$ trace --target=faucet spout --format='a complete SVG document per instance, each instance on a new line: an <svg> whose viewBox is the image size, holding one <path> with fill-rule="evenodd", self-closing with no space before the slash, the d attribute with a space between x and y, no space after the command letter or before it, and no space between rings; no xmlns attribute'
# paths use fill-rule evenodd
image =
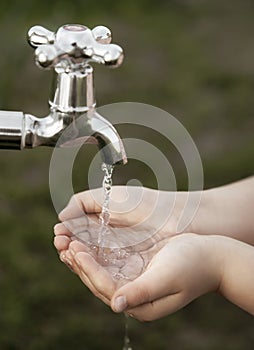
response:
<svg viewBox="0 0 254 350"><path fill-rule="evenodd" d="M22 148L32 148L40 146L57 147L65 148L64 147L78 146L84 144L96 144L101 153L102 161L107 164L113 165L118 164L127 164L127 159L124 147L120 137L113 125L94 110L90 110L84 113L76 114L75 118L67 113L62 113L52 109L50 115L44 118L37 118L31 115L25 115L23 124L24 126L21 134L22 142Z"/></svg>
<svg viewBox="0 0 254 350"><path fill-rule="evenodd" d="M119 135L113 125L97 113L95 112L92 117L90 121L93 132L93 136L101 152L101 156L104 163L113 165L118 164L127 164L127 158L123 144L121 139Z"/></svg>

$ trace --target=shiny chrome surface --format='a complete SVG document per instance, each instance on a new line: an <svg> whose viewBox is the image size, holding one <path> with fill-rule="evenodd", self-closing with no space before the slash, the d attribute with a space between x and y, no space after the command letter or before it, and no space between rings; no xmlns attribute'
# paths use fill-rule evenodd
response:
<svg viewBox="0 0 254 350"><path fill-rule="evenodd" d="M103 162L110 164L125 164L127 159L123 144L115 128L107 120L97 113L95 109L78 115L73 119L67 114L57 112L53 112L48 116L44 118L37 118L28 114L24 116L24 130L22 140L22 148L32 148L40 146L59 147L70 147L85 144L95 144L100 150Z"/></svg>
<svg viewBox="0 0 254 350"><path fill-rule="evenodd" d="M53 68L55 72L54 87L52 97L49 101L51 111L47 117L41 118L19 112L0 111L0 148L19 149L41 146L58 147L69 147L78 143L92 143L97 145L101 151L103 161L109 164L126 163L127 159L122 142L115 128L105 119L96 112L95 105L93 79L93 69L89 64L95 62L114 67L120 66L123 59L123 51L120 46L111 43L111 33L109 29L103 26L98 26L91 30L81 24L70 24L60 27L56 33L50 31L40 26L33 26L28 33L28 40L32 47L35 47L35 61L40 68L47 69Z"/></svg>
<svg viewBox="0 0 254 350"><path fill-rule="evenodd" d="M3 149L22 149L22 136L24 133L24 116L23 112L0 111L0 148Z"/></svg>
<svg viewBox="0 0 254 350"><path fill-rule="evenodd" d="M28 33L28 40L31 45L36 48L35 54L37 64L43 68L50 68L58 66L64 69L72 69L76 70L76 65L84 67L87 63L94 62L100 63L111 66L118 66L122 63L123 57L123 51L121 47L115 44L111 44L111 31L106 27L102 26L98 26L91 30L85 26L77 24L68 24L59 28L55 34L40 26L35 26L30 29Z"/></svg>
<svg viewBox="0 0 254 350"><path fill-rule="evenodd" d="M54 109L64 113L68 113L83 112L87 111L91 108L95 107L94 93L93 82L93 68L88 65L85 68L79 71L72 71L68 72L62 71L57 74L54 80L52 97L49 101L50 106Z"/></svg>

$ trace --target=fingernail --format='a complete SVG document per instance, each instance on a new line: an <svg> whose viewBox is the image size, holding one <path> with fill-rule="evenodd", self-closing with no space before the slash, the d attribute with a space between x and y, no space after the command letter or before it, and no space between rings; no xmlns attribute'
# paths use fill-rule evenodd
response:
<svg viewBox="0 0 254 350"><path fill-rule="evenodd" d="M66 258L66 257L64 253L60 253L59 257L62 262L65 262Z"/></svg>
<svg viewBox="0 0 254 350"><path fill-rule="evenodd" d="M127 301L125 296L119 296L115 299L114 304L114 311L116 312L120 312L124 311L127 307Z"/></svg>

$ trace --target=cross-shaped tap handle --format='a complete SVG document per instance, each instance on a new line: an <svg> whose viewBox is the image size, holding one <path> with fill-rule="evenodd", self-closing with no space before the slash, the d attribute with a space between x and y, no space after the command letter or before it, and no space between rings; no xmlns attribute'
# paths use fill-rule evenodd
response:
<svg viewBox="0 0 254 350"><path fill-rule="evenodd" d="M32 47L36 48L35 52L36 62L39 66L46 69L56 67L66 70L79 69L90 62L95 62L104 64L109 66L116 67L122 63L123 59L123 51L121 47L115 44L111 44L111 32L107 27L101 26L97 26L91 30L85 26L77 24L67 24L59 28L56 33L52 32L41 26L33 26L28 33L28 41Z"/></svg>

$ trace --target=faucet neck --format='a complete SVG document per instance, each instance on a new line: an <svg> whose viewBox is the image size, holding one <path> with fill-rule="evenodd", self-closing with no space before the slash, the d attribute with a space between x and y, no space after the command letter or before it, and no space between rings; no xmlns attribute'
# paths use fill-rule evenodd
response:
<svg viewBox="0 0 254 350"><path fill-rule="evenodd" d="M50 108L63 113L83 113L95 107L94 89L93 82L93 69L90 65L86 65L82 67L79 63L71 69L63 69L63 67L55 67L55 75L53 87L53 91L52 98L49 100Z"/></svg>

